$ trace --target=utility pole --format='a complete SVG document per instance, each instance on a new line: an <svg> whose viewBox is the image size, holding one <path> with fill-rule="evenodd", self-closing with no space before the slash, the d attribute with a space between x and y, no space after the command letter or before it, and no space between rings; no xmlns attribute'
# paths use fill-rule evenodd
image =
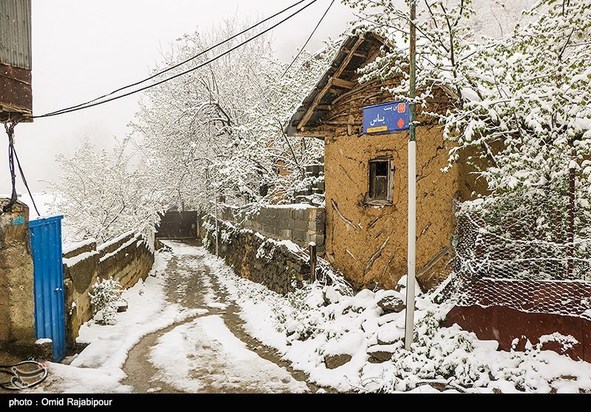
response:
<svg viewBox="0 0 591 412"><path fill-rule="evenodd" d="M415 118L416 76L416 30L415 26L416 12L416 0L411 0L410 5L410 36L409 40L410 50L410 88L409 93L410 101L408 155L408 202L407 225L408 238L407 243L407 271L406 294L405 341L405 349L410 350L413 339L414 325L415 290L416 250L416 141Z"/></svg>

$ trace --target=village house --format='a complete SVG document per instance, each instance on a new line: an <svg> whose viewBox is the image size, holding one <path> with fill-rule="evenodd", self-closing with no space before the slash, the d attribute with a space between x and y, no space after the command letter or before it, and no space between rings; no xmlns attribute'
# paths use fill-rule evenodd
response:
<svg viewBox="0 0 591 412"><path fill-rule="evenodd" d="M402 113L406 102L393 105L393 98L383 87L392 86L396 80L385 83L377 80L360 83L358 70L378 57L381 47L387 47L383 39L372 33L361 33L350 36L344 41L331 66L291 118L287 131L289 135L313 136L324 140L324 154L326 222L325 258L357 287L378 287L393 288L407 270L407 153L408 131L393 132L386 126L374 127L370 122L364 126L364 108L373 115L370 120L385 120L381 112L394 117L399 108ZM454 142L444 141L442 128L433 117L423 114L423 108L419 106L417 110L418 125L416 129L417 151L417 281L423 289L433 288L450 274L453 254L452 246L455 230L454 201L469 198L476 188L476 180L469 167L460 161L446 172L442 171L448 164L448 153ZM453 94L440 88L428 102L425 110L432 112L444 112L453 101ZM375 111L366 108L374 105L382 111L373 119ZM404 126L405 119L397 119Z"/></svg>

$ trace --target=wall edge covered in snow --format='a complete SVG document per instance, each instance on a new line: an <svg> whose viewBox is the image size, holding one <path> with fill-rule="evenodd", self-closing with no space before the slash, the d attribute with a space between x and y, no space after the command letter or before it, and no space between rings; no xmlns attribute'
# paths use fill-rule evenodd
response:
<svg viewBox="0 0 591 412"><path fill-rule="evenodd" d="M140 234L136 234L129 232L101 245L91 242L71 250L64 254L64 279L66 294L65 298L66 312L66 331L67 343L69 347L75 347L79 329L82 324L92 318L93 314L89 293L91 288L98 279L115 279L120 283L122 288L129 288L133 286L141 279L146 278L154 262L154 251L143 239Z"/></svg>

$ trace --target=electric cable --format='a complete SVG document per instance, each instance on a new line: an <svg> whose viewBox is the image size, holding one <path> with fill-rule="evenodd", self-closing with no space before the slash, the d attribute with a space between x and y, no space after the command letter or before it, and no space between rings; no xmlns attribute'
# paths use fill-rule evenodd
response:
<svg viewBox="0 0 591 412"><path fill-rule="evenodd" d="M17 153L14 147L13 148L14 158L16 159L16 163L18 168L24 185L27 190L28 193L31 200L36 213L37 213L37 216L41 216L28 184L23 170L20 163Z"/></svg>
<svg viewBox="0 0 591 412"><path fill-rule="evenodd" d="M6 213L11 211L13 206L16 202L18 198L16 190L16 178L14 160L14 129L15 123L11 122L9 123L5 123L5 130L8 136L9 141L8 150L8 154L9 170L11 182L11 197L8 203L2 207L2 212Z"/></svg>
<svg viewBox="0 0 591 412"><path fill-rule="evenodd" d="M93 107L117 100L146 90L174 79L189 73L207 65L215 61L250 42L282 24L318 1L319 0L313 0L281 20L251 37L241 42L237 45L214 57L196 66L151 84L120 95L99 101L102 97L91 100L91 101L52 112L36 116L32 116L33 119L50 117L73 112ZM133 85L129 85L118 89L118 91L125 90ZM140 84L145 81L135 83ZM297 2L294 6L301 3ZM185 63L178 63L180 65ZM212 46L212 48L217 46Z"/></svg>
<svg viewBox="0 0 591 412"><path fill-rule="evenodd" d="M335 0L332 0L328 7L323 14L313 30L305 42L289 65L285 70L282 75L282 78L286 74L301 54L302 52L308 44L327 14L332 6L333 6Z"/></svg>
<svg viewBox="0 0 591 412"><path fill-rule="evenodd" d="M86 102L73 106L36 116L30 117L34 119L50 117L86 109L117 100L143 91L159 85L194 71L215 61L235 50L245 45L287 21L317 2L317 0L313 0L283 19L222 53L196 66L151 84L115 97L110 97L117 93L139 85L181 66L226 43L238 37L268 21L303 3L306 0L301 0L284 9L212 46L187 59L150 76L142 80L119 88L111 92ZM37 215L41 216L39 212L29 187L14 146L14 130L15 122L5 123L5 128L9 138L9 165L12 190L10 202L2 208L3 212L10 211L17 200L15 160L24 184L31 199ZM333 0L306 42L305 46L334 2Z"/></svg>
<svg viewBox="0 0 591 412"><path fill-rule="evenodd" d="M306 0L301 0L288 7L268 17L232 36L211 46L195 55L172 66L158 72L144 79L128 85L119 88L109 93L83 103L48 113L47 115L53 115L63 111L86 105L110 96L119 92L146 82L167 72L179 67L224 44L234 39L268 21L282 14L292 8L305 1Z"/></svg>
<svg viewBox="0 0 591 412"><path fill-rule="evenodd" d="M17 168L18 167L20 175L29 195L37 215L40 216L40 214L31 192L15 148L14 141L14 129L17 123L15 120L11 122L5 123L5 129L9 139L8 157L11 182L11 197L8 203L2 207L2 211L4 213L12 211L12 208L18 199L16 188L16 178L15 159Z"/></svg>

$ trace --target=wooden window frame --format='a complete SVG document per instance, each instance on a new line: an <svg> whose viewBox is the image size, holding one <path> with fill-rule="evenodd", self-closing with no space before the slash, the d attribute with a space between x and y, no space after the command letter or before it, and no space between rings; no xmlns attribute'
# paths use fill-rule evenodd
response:
<svg viewBox="0 0 591 412"><path fill-rule="evenodd" d="M365 204L373 206L380 206L391 205L393 202L393 178L395 169L392 164L392 159L388 157L379 157L368 160L368 191L366 197ZM385 195L381 194L376 196L372 191L374 191L376 186L380 186L376 184L378 177L386 177L386 191ZM376 167L378 163L386 163L386 175L381 174L376 176L377 171L371 170Z"/></svg>

